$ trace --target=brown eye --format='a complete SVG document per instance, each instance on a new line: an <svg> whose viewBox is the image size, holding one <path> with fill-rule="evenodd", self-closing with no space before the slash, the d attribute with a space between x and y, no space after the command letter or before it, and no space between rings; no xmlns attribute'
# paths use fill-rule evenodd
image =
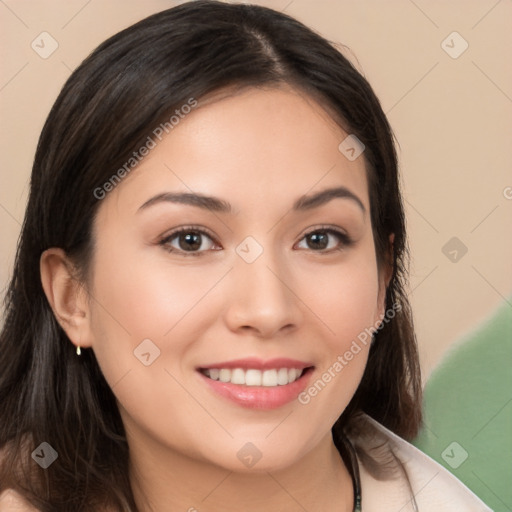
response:
<svg viewBox="0 0 512 512"><path fill-rule="evenodd" d="M352 240L346 234L334 229L330 228L328 229L319 229L310 232L305 235L302 240L306 240L306 249L310 249L316 252L328 252L352 245Z"/></svg>
<svg viewBox="0 0 512 512"><path fill-rule="evenodd" d="M209 250L214 243L212 239L205 231L191 228L181 228L168 235L159 242L167 251L171 252L180 253L185 256L197 256Z"/></svg>
<svg viewBox="0 0 512 512"><path fill-rule="evenodd" d="M178 242L179 248L186 251L190 249L191 250L197 250L201 248L202 243L201 234L196 232L191 232L189 233L179 234L177 238L178 238Z"/></svg>
<svg viewBox="0 0 512 512"><path fill-rule="evenodd" d="M310 242L310 247L316 249L326 249L328 245L329 241L329 234L325 232L318 232L320 231L307 235L307 238Z"/></svg>

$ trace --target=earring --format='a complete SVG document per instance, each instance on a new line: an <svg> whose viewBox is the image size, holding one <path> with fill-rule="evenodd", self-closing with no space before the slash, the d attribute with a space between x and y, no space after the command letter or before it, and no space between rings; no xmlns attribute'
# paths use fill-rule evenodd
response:
<svg viewBox="0 0 512 512"><path fill-rule="evenodd" d="M79 346L78 345L76 349L76 353L79 357L81 354L81 347Z"/></svg>

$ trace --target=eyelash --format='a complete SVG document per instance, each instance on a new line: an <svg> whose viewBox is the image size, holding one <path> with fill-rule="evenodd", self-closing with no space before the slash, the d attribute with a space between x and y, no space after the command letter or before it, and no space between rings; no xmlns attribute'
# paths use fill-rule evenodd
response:
<svg viewBox="0 0 512 512"><path fill-rule="evenodd" d="M203 229L195 226L185 226L174 231L167 235L157 243L170 253L176 253L188 257L188 256L197 257L208 251L185 251L178 249L169 246L169 242L181 234L194 232L196 234L204 235L211 239L216 245L217 243L211 235ZM323 254L329 254L335 251L340 251L353 245L354 241L346 234L334 228L326 226L320 226L304 234L300 241L313 234L320 232L330 234L336 236L340 241L340 247L328 250L312 250L312 252Z"/></svg>

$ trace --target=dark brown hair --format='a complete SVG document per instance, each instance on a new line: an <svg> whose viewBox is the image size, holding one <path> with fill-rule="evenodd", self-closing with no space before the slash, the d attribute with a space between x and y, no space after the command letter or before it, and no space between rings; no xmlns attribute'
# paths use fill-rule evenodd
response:
<svg viewBox="0 0 512 512"><path fill-rule="evenodd" d="M94 248L92 230L100 202L94 194L145 141L150 133L190 98L198 98L231 87L277 86L286 83L321 101L348 133L355 134L364 144L374 240L379 269L386 263L386 255L392 251L394 269L386 294L386 310L399 303L395 317L375 334L365 373L356 394L332 430L335 438L361 410L406 439L414 436L420 424L420 375L412 317L404 288L408 264L405 225L393 136L378 99L365 79L334 45L288 15L259 6L198 0L157 13L124 30L102 43L69 77L50 112L39 139L31 177L30 193L11 282L5 300L6 321L0 336L0 450L0 492L12 487L42 511L99 510L107 503L115 510L136 510L128 476L129 451L115 399L100 370L92 350L84 350L80 359L54 316L42 288L39 267L41 252L51 247L62 247L85 276ZM45 440L58 452L58 460L44 471L31 460L31 451ZM394 232L392 249L387 237Z"/></svg>

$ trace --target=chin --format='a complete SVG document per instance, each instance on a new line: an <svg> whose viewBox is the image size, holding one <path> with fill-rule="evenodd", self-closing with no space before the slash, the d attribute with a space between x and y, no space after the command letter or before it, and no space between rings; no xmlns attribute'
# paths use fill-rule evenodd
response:
<svg viewBox="0 0 512 512"><path fill-rule="evenodd" d="M208 458L211 463L233 472L243 474L263 474L280 471L292 466L301 460L316 444L310 441L307 445L299 441L294 443L281 436L276 435L274 440L265 439L268 435L268 430L262 436L248 436L243 440L231 440L228 446L217 445L221 451L217 453L208 452Z"/></svg>

